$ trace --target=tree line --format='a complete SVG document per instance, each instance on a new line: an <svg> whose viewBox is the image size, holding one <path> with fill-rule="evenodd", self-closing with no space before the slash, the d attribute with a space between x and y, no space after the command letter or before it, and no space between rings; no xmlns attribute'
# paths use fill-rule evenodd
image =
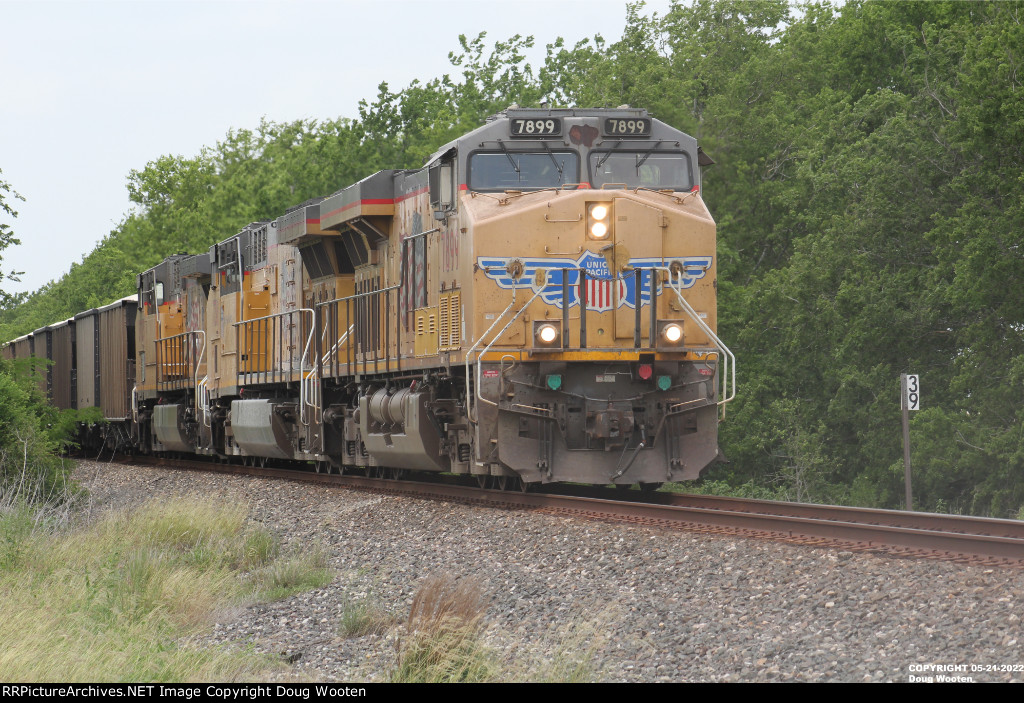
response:
<svg viewBox="0 0 1024 703"><path fill-rule="evenodd" d="M279 216L289 206L336 190L382 168L418 167L437 147L509 105L645 106L658 118L695 136L717 163L704 173L704 197L719 225L720 334L738 356L740 392L722 427L721 442L729 462L710 469L705 480L723 489L759 496L902 508L899 373L920 374L924 408L913 415L911 432L916 508L1013 517L1024 510L1024 298L1017 287L1024 278L1024 99L1024 5L1019 2L857 2L793 5L781 0L674 3L664 16L647 12L642 2L627 6L623 34L612 42L598 35L572 44L558 39L535 68L523 57L533 38L517 36L490 45L484 35L462 38L450 56L453 72L393 91L386 83L350 118L274 123L230 131L223 140L191 157L165 155L129 175L128 188L135 207L107 237L65 275L0 313L0 332L5 340L134 291L134 274L175 252L198 252L235 233L243 223Z"/></svg>

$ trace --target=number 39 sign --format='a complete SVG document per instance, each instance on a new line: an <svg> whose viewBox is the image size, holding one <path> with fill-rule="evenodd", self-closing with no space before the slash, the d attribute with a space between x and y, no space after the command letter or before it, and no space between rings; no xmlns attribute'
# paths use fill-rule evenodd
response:
<svg viewBox="0 0 1024 703"><path fill-rule="evenodd" d="M920 409L920 392L919 379L918 375L905 374L903 387L904 391L904 407L910 410L916 410Z"/></svg>

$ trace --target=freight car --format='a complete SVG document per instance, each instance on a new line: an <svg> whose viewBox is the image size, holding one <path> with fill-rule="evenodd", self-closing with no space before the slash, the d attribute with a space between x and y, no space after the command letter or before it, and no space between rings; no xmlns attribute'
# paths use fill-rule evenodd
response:
<svg viewBox="0 0 1024 703"><path fill-rule="evenodd" d="M147 452L182 452L260 464L268 459L311 463L318 470L396 476L407 470L474 474L482 484L502 487L559 481L650 486L669 480L694 479L718 456L717 431L722 406L735 395L735 359L717 335L716 226L700 194L700 166L710 163L693 138L636 109L529 109L512 107L438 150L420 170L382 170L325 198L305 202L273 220L254 222L202 254L173 256L138 276L137 310L120 300L119 332L101 326L105 308L76 316L78 403L100 404L119 429L107 432L105 441ZM88 334L117 341L118 367L82 353Z"/></svg>

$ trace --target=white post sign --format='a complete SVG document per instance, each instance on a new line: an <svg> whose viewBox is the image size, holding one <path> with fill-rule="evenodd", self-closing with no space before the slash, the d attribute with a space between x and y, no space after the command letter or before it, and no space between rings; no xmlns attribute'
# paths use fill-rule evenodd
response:
<svg viewBox="0 0 1024 703"><path fill-rule="evenodd" d="M920 410L920 392L919 379L918 375L907 374L905 377L905 383L904 388L905 396L904 400L905 406L908 410Z"/></svg>
<svg viewBox="0 0 1024 703"><path fill-rule="evenodd" d="M913 510L911 478L909 423L909 410L918 410L920 406L920 388L918 375L906 374L901 374L901 401L903 440L905 471L905 510Z"/></svg>

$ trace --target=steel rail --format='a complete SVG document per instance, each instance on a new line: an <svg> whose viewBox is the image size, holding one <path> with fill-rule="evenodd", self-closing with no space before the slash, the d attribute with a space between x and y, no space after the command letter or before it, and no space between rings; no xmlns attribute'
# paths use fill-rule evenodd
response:
<svg viewBox="0 0 1024 703"><path fill-rule="evenodd" d="M767 513L795 517L804 517L925 530L935 530L954 533L959 532L1008 537L1024 540L1024 521L993 518L881 509L796 503L702 495L680 494L666 494L671 497L668 504L675 506Z"/></svg>
<svg viewBox="0 0 1024 703"><path fill-rule="evenodd" d="M455 501L468 504L513 509L528 509L563 515L668 529L710 532L739 537L750 537L849 550L992 565L1024 567L1024 524L1019 521L882 510L677 494L654 494L665 504L543 493L490 490L447 482L426 482L384 479L227 464L157 460L177 468L250 475L329 484L404 496ZM128 457L128 461L140 462L140 457Z"/></svg>

